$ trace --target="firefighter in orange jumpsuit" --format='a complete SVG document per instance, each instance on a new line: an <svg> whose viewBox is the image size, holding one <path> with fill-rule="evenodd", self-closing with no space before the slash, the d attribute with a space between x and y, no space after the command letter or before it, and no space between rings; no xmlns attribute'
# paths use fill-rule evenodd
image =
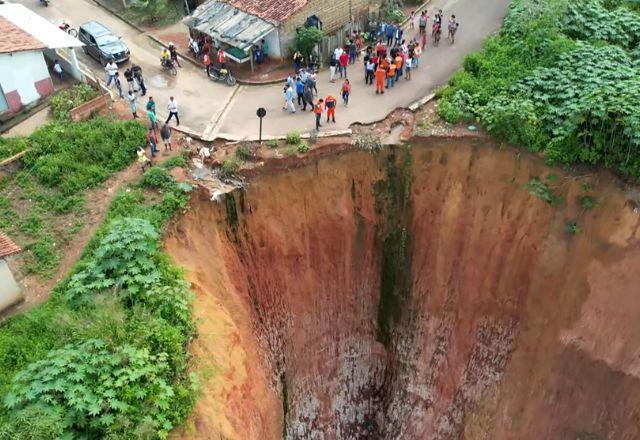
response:
<svg viewBox="0 0 640 440"><path fill-rule="evenodd" d="M330 118L335 124L335 111L337 103L337 102L336 98L330 95L325 98L325 107L327 111L327 122L329 122Z"/></svg>
<svg viewBox="0 0 640 440"><path fill-rule="evenodd" d="M375 73L376 83L376 94L384 93L384 83L386 76L386 70L382 67L381 63Z"/></svg>

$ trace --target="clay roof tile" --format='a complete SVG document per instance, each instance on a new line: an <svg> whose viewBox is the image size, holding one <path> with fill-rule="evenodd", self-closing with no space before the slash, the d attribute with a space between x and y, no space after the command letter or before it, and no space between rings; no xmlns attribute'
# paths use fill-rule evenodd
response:
<svg viewBox="0 0 640 440"><path fill-rule="evenodd" d="M4 233L0 232L0 258L4 258L17 253L21 252L21 248L18 246L7 236Z"/></svg>
<svg viewBox="0 0 640 440"><path fill-rule="evenodd" d="M0 53L11 53L23 51L37 50L46 48L47 46L31 35L0 15L0 35L3 35L0 39Z"/></svg>
<svg viewBox="0 0 640 440"><path fill-rule="evenodd" d="M308 3L308 0L221 0L243 11L254 15L265 20L279 23L285 21Z"/></svg>

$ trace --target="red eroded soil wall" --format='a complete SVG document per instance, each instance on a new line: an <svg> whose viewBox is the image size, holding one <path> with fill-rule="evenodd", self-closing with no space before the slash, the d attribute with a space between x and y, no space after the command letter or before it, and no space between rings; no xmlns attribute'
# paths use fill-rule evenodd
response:
<svg viewBox="0 0 640 440"><path fill-rule="evenodd" d="M166 245L176 262L184 266L197 291L196 311L202 318L195 353L201 364L214 366L195 411L192 438L278 439L282 438L388 439L640 439L640 251L639 219L614 179L602 174L579 178L546 168L538 158L497 147L487 139L414 139L410 154L402 146L376 155L354 152L317 157L286 168L268 165L251 178L248 189L217 204L202 194L194 196L191 209L169 232ZM566 203L549 206L522 188L531 178L550 175ZM584 181L591 183L597 207L583 212L578 198L585 196ZM566 232L567 221L577 218L582 232L572 236Z"/></svg>

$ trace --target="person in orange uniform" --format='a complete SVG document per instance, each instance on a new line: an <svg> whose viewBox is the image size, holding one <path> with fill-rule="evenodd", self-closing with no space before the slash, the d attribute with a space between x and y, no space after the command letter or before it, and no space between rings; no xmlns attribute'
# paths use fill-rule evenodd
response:
<svg viewBox="0 0 640 440"><path fill-rule="evenodd" d="M382 65L383 64L380 64L377 69L375 73L376 83L376 94L384 93L384 81L386 76L386 72Z"/></svg>
<svg viewBox="0 0 640 440"><path fill-rule="evenodd" d="M320 122L323 111L323 104L324 100L323 99L319 99L317 103L314 107L314 111L316 119L316 131L318 131L321 126Z"/></svg>
<svg viewBox="0 0 640 440"><path fill-rule="evenodd" d="M396 71L396 67L395 63L390 63L387 72L387 81L386 88L393 87L395 82Z"/></svg>
<svg viewBox="0 0 640 440"><path fill-rule="evenodd" d="M328 123L331 119L335 124L335 110L337 105L337 101L336 98L331 95L330 95L325 98L325 106L327 113L327 121Z"/></svg>

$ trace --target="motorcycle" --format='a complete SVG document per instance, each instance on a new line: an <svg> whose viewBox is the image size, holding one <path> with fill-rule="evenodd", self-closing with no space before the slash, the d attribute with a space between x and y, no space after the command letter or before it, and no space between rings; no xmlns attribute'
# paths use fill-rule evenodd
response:
<svg viewBox="0 0 640 440"><path fill-rule="evenodd" d="M210 67L208 74L209 78L213 81L225 81L230 86L234 86L236 83L236 79L227 68Z"/></svg>
<svg viewBox="0 0 640 440"><path fill-rule="evenodd" d="M78 31L70 26L69 24L64 21L59 25L59 29L67 33L73 37L77 37L78 33Z"/></svg>
<svg viewBox="0 0 640 440"><path fill-rule="evenodd" d="M49 6L49 0L40 0L40 3L44 5L45 7Z"/></svg>
<svg viewBox="0 0 640 440"><path fill-rule="evenodd" d="M173 76L177 75L177 70L172 60L161 60L161 65L163 70L170 72Z"/></svg>

